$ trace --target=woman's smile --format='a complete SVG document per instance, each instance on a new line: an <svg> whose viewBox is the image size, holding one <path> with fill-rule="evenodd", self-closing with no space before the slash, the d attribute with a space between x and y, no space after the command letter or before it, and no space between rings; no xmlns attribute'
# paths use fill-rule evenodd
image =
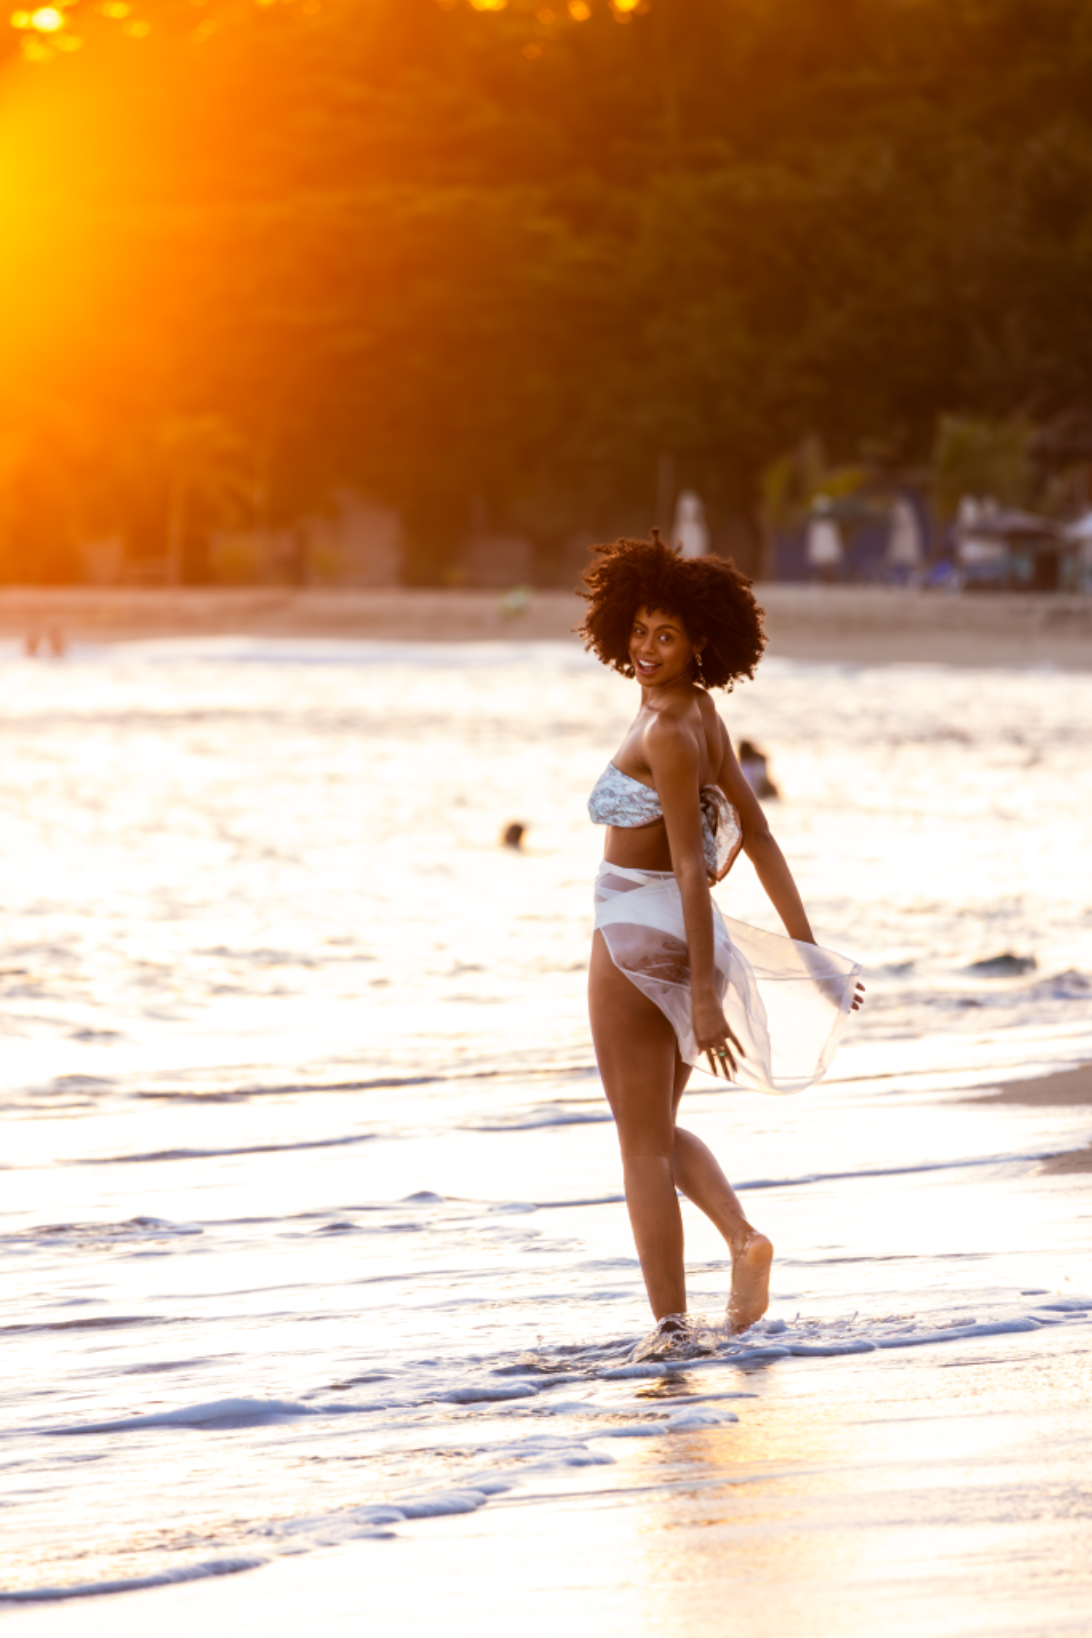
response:
<svg viewBox="0 0 1092 1638"><path fill-rule="evenodd" d="M664 685L687 675L695 650L677 617L643 607L638 610L633 622L629 645L629 657L636 677L644 683Z"/></svg>

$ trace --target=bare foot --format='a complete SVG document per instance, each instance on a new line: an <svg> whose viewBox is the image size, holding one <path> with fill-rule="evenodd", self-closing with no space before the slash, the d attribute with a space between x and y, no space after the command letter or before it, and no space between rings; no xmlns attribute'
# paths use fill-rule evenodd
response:
<svg viewBox="0 0 1092 1638"><path fill-rule="evenodd" d="M752 1229L740 1246L733 1249L731 1290L727 1310L727 1320L730 1331L737 1334L743 1332L763 1315L768 1307L770 1270L773 1257L773 1246L768 1238Z"/></svg>

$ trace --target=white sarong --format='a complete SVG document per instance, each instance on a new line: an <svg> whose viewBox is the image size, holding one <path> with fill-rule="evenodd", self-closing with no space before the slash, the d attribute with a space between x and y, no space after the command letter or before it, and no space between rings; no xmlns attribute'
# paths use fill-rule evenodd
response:
<svg viewBox="0 0 1092 1638"><path fill-rule="evenodd" d="M800 1092L825 1074L851 1008L860 965L846 957L726 918L713 901L715 982L730 1027L744 1049L733 1085L774 1094ZM682 1060L709 1074L708 1060L699 1051L693 1031L689 957L680 891L673 873L636 870L602 862L595 881L595 928L602 932L614 964L662 1011L674 1028Z"/></svg>

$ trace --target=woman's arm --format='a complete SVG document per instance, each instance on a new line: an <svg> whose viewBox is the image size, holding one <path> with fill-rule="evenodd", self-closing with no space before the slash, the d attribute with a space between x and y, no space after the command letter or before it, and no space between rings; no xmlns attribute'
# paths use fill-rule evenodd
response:
<svg viewBox="0 0 1092 1638"><path fill-rule="evenodd" d="M715 990L714 937L712 907L703 847L699 793L700 760L692 735L671 718L661 714L647 728L643 748L663 810L673 870L680 890L690 961L693 1024L698 1046L703 1052L726 1042L726 1020Z"/></svg>
<svg viewBox="0 0 1092 1638"><path fill-rule="evenodd" d="M789 937L799 942L816 943L800 894L785 858L771 832L763 809L740 768L726 731L722 722L722 759L716 782L739 811L743 832L743 850L751 861L762 886L782 922Z"/></svg>

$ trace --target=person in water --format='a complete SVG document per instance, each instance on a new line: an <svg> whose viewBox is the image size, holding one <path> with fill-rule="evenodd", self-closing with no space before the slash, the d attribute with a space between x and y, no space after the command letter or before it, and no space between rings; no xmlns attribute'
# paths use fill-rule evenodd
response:
<svg viewBox="0 0 1092 1638"><path fill-rule="evenodd" d="M738 758L741 770L748 783L760 800L777 800L781 797L778 788L769 775L767 756L756 744L744 738L739 745Z"/></svg>
<svg viewBox="0 0 1092 1638"><path fill-rule="evenodd" d="M738 1333L766 1311L773 1245L751 1222L710 1148L675 1121L693 1067L702 1068L740 1086L770 1092L798 1091L824 1073L847 1015L861 1003L857 963L817 947L801 896L707 690L753 676L766 642L761 611L746 580L729 562L713 557L685 560L653 531L651 539L595 547L596 560L584 575L587 606L580 634L602 663L641 684L639 711L588 801L592 821L607 826L604 857L597 876L588 997L595 1052L619 1137L629 1218L657 1330L638 1351L638 1358L670 1351L687 1336L683 1229L677 1190L713 1220L732 1257L727 1322ZM726 922L711 897L710 883L724 876L742 846L789 937Z"/></svg>

